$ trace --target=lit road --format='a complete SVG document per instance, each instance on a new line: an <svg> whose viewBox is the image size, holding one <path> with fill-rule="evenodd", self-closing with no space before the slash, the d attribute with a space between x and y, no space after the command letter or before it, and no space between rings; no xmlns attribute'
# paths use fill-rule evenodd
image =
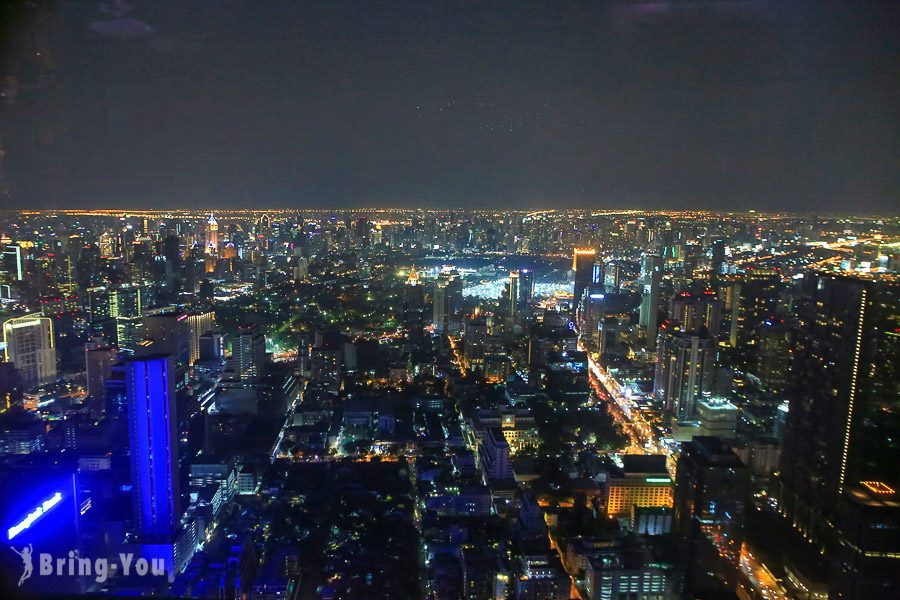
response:
<svg viewBox="0 0 900 600"><path fill-rule="evenodd" d="M592 387L595 393L606 405L609 413L616 423L629 438L629 445L621 450L622 453L643 454L658 454L666 452L660 446L654 435L654 429L639 412L630 409L622 392L621 385L606 373L604 369L592 358L590 352L587 352ZM579 349L587 351L580 343Z"/></svg>
<svg viewBox="0 0 900 600"><path fill-rule="evenodd" d="M741 549L740 560L739 562L741 573L749 583L751 589L747 589L745 585L741 585L742 596L767 600L788 600L788 596L776 579L768 569L748 548L745 543Z"/></svg>

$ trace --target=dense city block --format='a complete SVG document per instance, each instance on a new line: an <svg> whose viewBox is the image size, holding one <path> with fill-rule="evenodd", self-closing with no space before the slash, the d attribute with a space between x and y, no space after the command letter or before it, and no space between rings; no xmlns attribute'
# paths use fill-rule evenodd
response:
<svg viewBox="0 0 900 600"><path fill-rule="evenodd" d="M261 600L359 599L662 600L680 598L763 600L841 600L895 597L900 586L900 371L900 222L897 218L711 212L370 210L0 212L0 514L6 550L0 553L0 597L96 595Z"/></svg>

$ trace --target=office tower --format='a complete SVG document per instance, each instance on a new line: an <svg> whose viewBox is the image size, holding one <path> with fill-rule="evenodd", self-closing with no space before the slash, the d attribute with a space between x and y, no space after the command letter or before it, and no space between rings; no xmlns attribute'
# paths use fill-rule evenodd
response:
<svg viewBox="0 0 900 600"><path fill-rule="evenodd" d="M224 344L224 335L219 332L209 331L200 335L199 340L199 353L198 360L206 362L210 361L215 362L219 362L225 357ZM301 360L304 354L301 351ZM301 345L301 349L305 346Z"/></svg>
<svg viewBox="0 0 900 600"><path fill-rule="evenodd" d="M206 249L206 254L217 255L218 253L219 242L218 237L218 224L212 212L207 222Z"/></svg>
<svg viewBox="0 0 900 600"><path fill-rule="evenodd" d="M662 272L662 258L654 254L645 254L642 259L641 275L643 280L643 288L639 316L639 325L643 332L647 342L647 346L651 349L655 349L658 323L659 301Z"/></svg>
<svg viewBox="0 0 900 600"><path fill-rule="evenodd" d="M448 271L440 274L436 280L433 298L433 321L436 331L440 333L456 333L459 329L459 323L455 320L462 307L462 279L457 271Z"/></svg>
<svg viewBox="0 0 900 600"><path fill-rule="evenodd" d="M699 436L683 444L676 468L673 527L678 545L678 554L683 570L682 586L685 597L712 597L733 595L737 585L737 567L744 536L745 511L750 498L750 480L749 471L732 450L717 437Z"/></svg>
<svg viewBox="0 0 900 600"><path fill-rule="evenodd" d="M447 328L449 317L447 281L439 279L435 283L433 298L433 323L435 331L439 333L445 332Z"/></svg>
<svg viewBox="0 0 900 600"><path fill-rule="evenodd" d="M590 285L593 274L593 267L596 256L596 251L592 248L579 248L575 247L573 256L574 288L573 305L577 306L581 299L586 288Z"/></svg>
<svg viewBox="0 0 900 600"><path fill-rule="evenodd" d="M722 316L722 302L717 299L714 292L708 290L699 294L695 294L688 292L683 292L672 297L670 301L669 318L682 324L684 330L690 332L705 330L709 332L711 336L716 337L720 329Z"/></svg>
<svg viewBox="0 0 900 600"><path fill-rule="evenodd" d="M587 290L581 302L576 309L576 321L581 341L588 345L590 350L595 350L599 348L600 341L599 337L600 331L600 325L606 316L607 306L606 296L602 291L602 286L597 284L591 284Z"/></svg>
<svg viewBox="0 0 900 600"><path fill-rule="evenodd" d="M605 281L605 266L602 260L596 260L593 265L592 270L591 283L595 285L603 286Z"/></svg>
<svg viewBox="0 0 900 600"><path fill-rule="evenodd" d="M413 268L409 275L404 289L403 310L403 319L404 325L411 336L421 336L425 323L425 310L424 287L420 284L417 272Z"/></svg>
<svg viewBox="0 0 900 600"><path fill-rule="evenodd" d="M176 384L176 388L180 390L185 385L187 372L190 364L192 337L187 315L181 311L164 309L150 312L143 317L143 339L142 346L152 340L152 346L148 346L146 350L140 348L141 352L150 352L168 355L172 358L172 375Z"/></svg>
<svg viewBox="0 0 900 600"><path fill-rule="evenodd" d="M775 316L770 316L759 325L757 334L758 344L755 373L767 390L780 395L786 390L791 372L792 354L791 342L792 338L792 326L782 318Z"/></svg>
<svg viewBox="0 0 900 600"><path fill-rule="evenodd" d="M2 258L3 269L14 281L22 281L24 277L22 248L18 245L14 244L9 244L4 247Z"/></svg>
<svg viewBox="0 0 900 600"><path fill-rule="evenodd" d="M666 321L660 327L657 339L657 359L654 383L655 398L664 405L665 409L680 420L693 418L695 414L696 402L703 393L711 393L714 379L715 349L714 339L706 332L686 333L678 322Z"/></svg>
<svg viewBox="0 0 900 600"><path fill-rule="evenodd" d="M96 416L100 416L105 412L106 402L106 381L110 376L112 365L117 361L117 352L115 348L104 345L96 345L86 344L85 352L86 377L88 400L92 413Z"/></svg>
<svg viewBox="0 0 900 600"><path fill-rule="evenodd" d="M140 317L143 310L143 291L140 286L132 284L122 284L110 289L109 292L109 316L114 318L119 317Z"/></svg>
<svg viewBox="0 0 900 600"><path fill-rule="evenodd" d="M464 358L468 369L475 369L482 365L485 354L487 335L487 327L485 318L481 316L477 316L473 318L466 320L463 331L464 349Z"/></svg>
<svg viewBox="0 0 900 600"><path fill-rule="evenodd" d="M117 344L121 347L134 346L142 337L143 292L141 287L133 284L123 284L109 289L109 304L110 316L115 320Z"/></svg>
<svg viewBox="0 0 900 600"><path fill-rule="evenodd" d="M108 231L106 231L100 235L99 244L100 253L102 257L112 257L116 255L115 242L115 235Z"/></svg>
<svg viewBox="0 0 900 600"><path fill-rule="evenodd" d="M835 542L830 545L831 566L829 580L829 598L841 600L872 600L880 598L895 598L900 587L900 570L896 567L900 553L900 495L894 487L878 480L872 480L848 485L838 507L835 524Z"/></svg>
<svg viewBox="0 0 900 600"><path fill-rule="evenodd" d="M756 269L748 268L745 273L729 277L724 284L724 314L727 324L727 338L723 338L723 342L736 350L738 363L749 369L754 365L755 334L759 325L768 317L778 312L779 299L784 287L779 269Z"/></svg>
<svg viewBox="0 0 900 600"><path fill-rule="evenodd" d="M19 372L24 389L51 383L56 380L57 368L55 343L51 319L34 315L26 316L10 319L4 322L3 328L5 347L5 360L12 363Z"/></svg>
<svg viewBox="0 0 900 600"><path fill-rule="evenodd" d="M64 258L64 281L67 283L73 283L75 280L75 269L77 264L81 257L81 253L84 248L83 239L77 234L72 234L66 240Z"/></svg>
<svg viewBox="0 0 900 600"><path fill-rule="evenodd" d="M900 301L900 286L895 282L813 273L805 276L796 295L796 327L789 405L779 479L780 511L807 538L819 543L827 542L846 488L861 481L881 481L896 482L898 449L896 408L897 392L898 337L896 331Z"/></svg>
<svg viewBox="0 0 900 600"><path fill-rule="evenodd" d="M618 262L610 261L605 267L603 274L602 284L607 291L614 292L619 291L622 277L622 267Z"/></svg>
<svg viewBox="0 0 900 600"><path fill-rule="evenodd" d="M306 280L309 275L308 260L302 256L298 256L293 259L292 275L294 282L301 282Z"/></svg>
<svg viewBox="0 0 900 600"><path fill-rule="evenodd" d="M166 236L163 242L162 252L164 259L174 267L180 262L181 256L181 241L177 234L172 233Z"/></svg>
<svg viewBox="0 0 900 600"><path fill-rule="evenodd" d="M266 213L257 220L255 229L256 233L257 242L260 248L268 249L271 237L272 237L271 223L271 219Z"/></svg>
<svg viewBox="0 0 900 600"><path fill-rule="evenodd" d="M521 269L519 272L519 302L520 310L526 310L534 296L535 287L534 272L529 269Z"/></svg>
<svg viewBox="0 0 900 600"><path fill-rule="evenodd" d="M711 245L711 269L714 277L721 274L725 263L725 241L721 239L715 239Z"/></svg>
<svg viewBox="0 0 900 600"><path fill-rule="evenodd" d="M200 312L193 312L188 314L186 320L188 326L190 338L190 359L189 364L192 365L200 358L200 337L204 334L213 330L216 328L215 315L214 311L204 311Z"/></svg>
<svg viewBox="0 0 900 600"><path fill-rule="evenodd" d="M134 531L143 541L167 541L173 539L181 516L180 507L178 464L178 441L176 427L176 409L172 359L164 354L131 359L125 362L125 385L128 420L128 437L132 478L132 496L134 508Z"/></svg>
<svg viewBox="0 0 900 600"><path fill-rule="evenodd" d="M91 323L99 323L110 318L110 295L109 290L104 286L88 288L86 294L88 316Z"/></svg>
<svg viewBox="0 0 900 600"><path fill-rule="evenodd" d="M233 344L232 359L234 364L234 368L243 383L259 383L264 371L265 359L265 335L254 325L241 325Z"/></svg>
<svg viewBox="0 0 900 600"><path fill-rule="evenodd" d="M517 309L519 305L520 293L520 271L510 271L507 286L507 314L511 317L515 317L517 313Z"/></svg>

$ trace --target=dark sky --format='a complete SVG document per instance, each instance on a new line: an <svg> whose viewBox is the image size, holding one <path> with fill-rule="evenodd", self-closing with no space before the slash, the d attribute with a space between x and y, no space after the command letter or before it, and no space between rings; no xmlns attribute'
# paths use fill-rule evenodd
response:
<svg viewBox="0 0 900 600"><path fill-rule="evenodd" d="M3 37L3 182L10 207L353 207L360 206L665 208L896 211L900 194L900 2L610 2L483 3L226 0L129 0L131 22L103 23L116 18L98 2L18 4L9 7ZM141 22L153 31L137 36Z"/></svg>

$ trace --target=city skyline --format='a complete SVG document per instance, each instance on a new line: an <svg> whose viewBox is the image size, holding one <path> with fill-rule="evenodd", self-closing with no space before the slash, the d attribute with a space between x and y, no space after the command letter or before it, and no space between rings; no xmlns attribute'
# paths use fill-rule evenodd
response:
<svg viewBox="0 0 900 600"><path fill-rule="evenodd" d="M900 1L732 0L186 0L10 0L0 3L0 491L0 600L144 597L239 600L894 600L900 587L900 25Z"/></svg>
<svg viewBox="0 0 900 600"><path fill-rule="evenodd" d="M454 600L668 600L712 597L777 600L878 600L896 588L900 525L898 419L900 218L839 215L643 211L373 210L0 211L0 478L22 492L0 498L0 523L8 538L45 556L69 549L102 562L127 554L157 565L145 580L121 572L99 578L39 570L23 581L19 553L0 552L0 596L18 598L19 586L38 597L53 593L320 600L331 598Z"/></svg>

